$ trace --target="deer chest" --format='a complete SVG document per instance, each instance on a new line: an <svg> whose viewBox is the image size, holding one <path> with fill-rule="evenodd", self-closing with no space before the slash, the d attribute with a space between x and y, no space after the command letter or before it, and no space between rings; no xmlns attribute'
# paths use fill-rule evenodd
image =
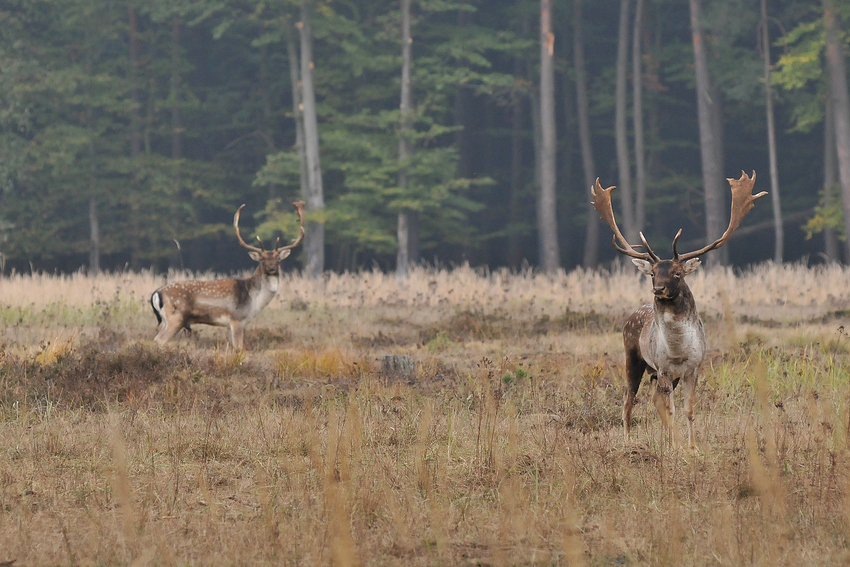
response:
<svg viewBox="0 0 850 567"><path fill-rule="evenodd" d="M676 374L682 374L695 370L702 362L706 348L705 335L702 322L698 318L683 321L671 320L665 321L663 317L659 317L645 327L640 339L641 353L648 364L656 370L670 372Z"/></svg>

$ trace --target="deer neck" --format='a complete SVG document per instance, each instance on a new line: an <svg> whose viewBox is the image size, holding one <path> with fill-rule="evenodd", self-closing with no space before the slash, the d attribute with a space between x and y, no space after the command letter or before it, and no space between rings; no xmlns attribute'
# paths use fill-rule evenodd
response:
<svg viewBox="0 0 850 567"><path fill-rule="evenodd" d="M663 357L674 364L681 364L688 360L697 359L701 360L705 345L703 326L698 314L694 298L686 285L674 299L667 300L655 299L654 304L654 314L653 329L656 339L652 341L659 357Z"/></svg>
<svg viewBox="0 0 850 567"><path fill-rule="evenodd" d="M254 273L246 280L246 287L251 298L251 302L255 308L261 309L267 305L272 299L276 293L280 285L280 273L272 275L267 274L258 266Z"/></svg>
<svg viewBox="0 0 850 567"><path fill-rule="evenodd" d="M662 299L656 298L654 302L655 319L662 323L669 323L690 321L698 318L695 300L688 286L683 281L682 288L677 296L671 299Z"/></svg>

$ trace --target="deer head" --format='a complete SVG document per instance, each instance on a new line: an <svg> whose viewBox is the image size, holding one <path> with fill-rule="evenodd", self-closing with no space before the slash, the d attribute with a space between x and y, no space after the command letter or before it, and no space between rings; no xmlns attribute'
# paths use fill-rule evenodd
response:
<svg viewBox="0 0 850 567"><path fill-rule="evenodd" d="M291 254L291 250L297 246L303 239L305 235L304 222L304 212L305 202L301 201L293 203L299 216L300 226L299 236L292 244L282 247L278 247L279 239L276 239L274 247L270 250L265 250L262 240L258 237L259 247L251 246L244 241L241 236L238 225L241 212L245 205L241 205L234 215L233 225L239 242L241 246L249 250L249 256L255 261L259 263L257 272L270 276L275 276L279 274L280 268L280 262Z"/></svg>
<svg viewBox="0 0 850 567"><path fill-rule="evenodd" d="M673 241L673 258L669 260L662 260L654 253L641 231L640 238L643 245L636 245L643 248L645 252L638 251L624 237L618 227L614 218L610 193L616 186L603 189L597 180L591 191L594 198L593 204L600 216L611 228L614 233L613 245L620 253L630 257L639 270L653 278L653 291L656 296L663 299L675 295L684 276L694 272L701 263L699 256L725 244L754 205L754 200L768 194L764 191L755 195L751 194L755 181L755 171L751 178L743 171L740 179L728 178L732 194L732 205L729 225L723 235L712 243L698 250L680 255L677 250L677 242L682 233L680 228Z"/></svg>

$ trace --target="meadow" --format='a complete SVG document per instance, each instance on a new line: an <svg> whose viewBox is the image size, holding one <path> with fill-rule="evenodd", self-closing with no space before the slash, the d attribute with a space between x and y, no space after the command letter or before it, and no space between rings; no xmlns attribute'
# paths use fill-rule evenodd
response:
<svg viewBox="0 0 850 567"><path fill-rule="evenodd" d="M404 282L383 273L329 274L319 281L289 273L275 299L246 330L244 352L233 352L224 329L198 326L162 348L153 343L156 322L147 300L166 275L122 273L101 276L16 274L0 277L0 565L844 565L850 564L850 450L848 440L850 388L850 269L843 266L763 265L744 270L701 270L687 278L707 328L709 351L700 376L695 414L698 452L665 444L647 379L641 387L630 440L622 434L623 355L620 328L627 315L651 297L649 281L630 269L559 273L417 268ZM406 357L415 364L409 372L385 364ZM167 279L215 277L211 274L171 274ZM676 431L685 434L684 417L678 411Z"/></svg>

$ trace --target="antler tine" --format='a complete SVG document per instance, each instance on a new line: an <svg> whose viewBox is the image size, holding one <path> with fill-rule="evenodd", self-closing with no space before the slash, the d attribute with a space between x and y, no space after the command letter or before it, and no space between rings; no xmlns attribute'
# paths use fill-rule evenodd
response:
<svg viewBox="0 0 850 567"><path fill-rule="evenodd" d="M653 262L659 262L660 258L654 253L644 236L642 232L638 232L644 248L647 250L647 253L651 258Z"/></svg>
<svg viewBox="0 0 850 567"><path fill-rule="evenodd" d="M304 212L305 202L303 201L293 202L293 206L295 207L299 217L300 225L300 230L298 238L291 244L280 248L275 247L276 250L283 250L295 248L303 239L305 235L304 222Z"/></svg>
<svg viewBox="0 0 850 567"><path fill-rule="evenodd" d="M645 253L637 252L622 234L616 223L613 212L610 193L616 186L612 186L607 189L602 188L597 177L595 185L591 187L591 193L594 198L593 204L602 219L607 223L614 233L614 246L620 253L638 259L649 260L656 262L658 259L648 246L647 248L650 252Z"/></svg>
<svg viewBox="0 0 850 567"><path fill-rule="evenodd" d="M679 258L677 250L677 242L682 233L682 229L680 228L673 240L673 260L678 262Z"/></svg>
<svg viewBox="0 0 850 567"><path fill-rule="evenodd" d="M241 236L238 225L240 216L242 210L245 206L245 204L242 204L235 213L233 223L238 240L241 245L245 248L251 251L258 252L262 252L263 250L254 246L249 245L245 243Z"/></svg>
<svg viewBox="0 0 850 567"><path fill-rule="evenodd" d="M728 178L732 194L732 205L729 226L720 238L708 245L696 251L681 255L678 260L685 261L694 258L723 245L730 237L753 207L755 200L767 194L765 190L755 195L751 194L755 181L756 175L754 170L751 178L743 171L740 179Z"/></svg>

